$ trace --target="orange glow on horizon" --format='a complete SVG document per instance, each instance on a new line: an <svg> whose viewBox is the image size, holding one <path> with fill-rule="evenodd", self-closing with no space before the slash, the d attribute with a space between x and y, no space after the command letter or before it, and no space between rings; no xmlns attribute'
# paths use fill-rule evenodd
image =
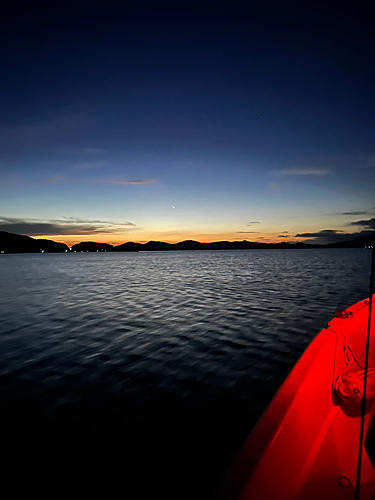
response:
<svg viewBox="0 0 375 500"><path fill-rule="evenodd" d="M187 240L193 240L201 243L205 243L223 241L243 241L265 243L298 242L306 238L296 238L292 236L285 238L279 237L277 233L263 234L249 236L245 234L239 236L236 232L225 233L202 234L192 233L182 233L177 236L167 232L163 232L144 234L137 234L137 237L132 237L129 235L122 236L118 234L104 234L100 235L96 234L88 235L47 235L43 236L39 235L36 239L49 239L54 241L63 243L70 247L81 242L85 242L92 241L96 243L105 243L116 246L129 242L140 243L144 244L150 241L158 241L173 244Z"/></svg>

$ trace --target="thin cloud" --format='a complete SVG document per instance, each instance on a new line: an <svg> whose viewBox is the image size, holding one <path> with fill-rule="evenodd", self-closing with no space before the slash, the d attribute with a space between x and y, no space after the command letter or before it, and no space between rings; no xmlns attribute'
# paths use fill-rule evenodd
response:
<svg viewBox="0 0 375 500"><path fill-rule="evenodd" d="M75 217L69 217L63 216L61 220L52 221L57 223L66 222L82 223L95 224L104 224L120 226L134 226L136 225L128 221L122 222L120 222L101 220L83 219Z"/></svg>
<svg viewBox="0 0 375 500"><path fill-rule="evenodd" d="M251 233L255 234L260 232L254 231L236 231L236 233Z"/></svg>
<svg viewBox="0 0 375 500"><path fill-rule="evenodd" d="M51 176L47 178L46 181L49 184L53 184L60 183L63 179L63 177L61 176Z"/></svg>
<svg viewBox="0 0 375 500"><path fill-rule="evenodd" d="M85 162L77 163L73 165L71 165L77 169L82 170L83 170L99 168L106 166L106 162L100 161L96 161L92 162Z"/></svg>
<svg viewBox="0 0 375 500"><path fill-rule="evenodd" d="M18 151L22 151L31 147L33 149L37 146L41 146L45 147L46 143L50 147L59 145L65 138L73 136L88 123L88 114L84 112L78 112L70 114L62 114L56 118L31 122L31 123L1 128L0 133L4 149L17 143Z"/></svg>
<svg viewBox="0 0 375 500"><path fill-rule="evenodd" d="M90 153L88 154L95 153L100 153L105 152L107 151L103 148L84 148L81 150L85 153Z"/></svg>
<svg viewBox="0 0 375 500"><path fill-rule="evenodd" d="M84 220L73 218L65 218L57 220L46 220L30 219L12 218L0 216L0 230L18 234L33 236L62 235L80 235L105 234L117 232L126 228L129 230L135 228L135 224L128 221L124 222L118 222L94 220Z"/></svg>
<svg viewBox="0 0 375 500"><path fill-rule="evenodd" d="M301 167L303 168L286 169L274 171L275 175L287 176L300 175L315 175L320 176L329 174L331 172L329 169L321 168Z"/></svg>
<svg viewBox="0 0 375 500"><path fill-rule="evenodd" d="M78 162L74 162L57 160L53 160L46 163L48 166L55 167L66 168L74 170L87 170L92 169L101 168L107 165L106 162L100 161L94 161L88 162L84 161Z"/></svg>
<svg viewBox="0 0 375 500"><path fill-rule="evenodd" d="M300 233L296 234L296 237L303 237L312 238L310 237L319 238L325 238L328 236L336 235L339 233L343 233L343 231L339 230L334 230L328 229L326 230L322 230L318 232L302 233Z"/></svg>
<svg viewBox="0 0 375 500"><path fill-rule="evenodd" d="M278 183L272 182L274 183L270 183L269 182L268 187L272 192L276 193L280 192L280 187Z"/></svg>
<svg viewBox="0 0 375 500"><path fill-rule="evenodd" d="M371 218L371 219L355 221L348 224L348 226L360 226L369 229L375 229L375 218Z"/></svg>
<svg viewBox="0 0 375 500"><path fill-rule="evenodd" d="M335 230L329 229L316 232L302 233L295 234L297 238L301 237L308 238L308 242L323 244L340 242L343 241L349 241L357 238L363 236L369 236L370 232L368 231L362 231L355 233L346 233L340 230Z"/></svg>
<svg viewBox="0 0 375 500"><path fill-rule="evenodd" d="M350 216L366 215L370 212L366 211L360 211L353 210L346 212L342 212L341 215Z"/></svg>
<svg viewBox="0 0 375 500"><path fill-rule="evenodd" d="M281 238L289 238L289 235L279 234L278 237Z"/></svg>
<svg viewBox="0 0 375 500"><path fill-rule="evenodd" d="M143 185L152 184L156 182L156 180L154 179L145 179L129 180L125 180L110 179L106 180L98 181L105 184L128 185Z"/></svg>
<svg viewBox="0 0 375 500"><path fill-rule="evenodd" d="M370 215L374 212L375 208L375 207L370 208L372 209L366 210L350 210L343 212L335 212L323 214L326 216L332 216L336 215L349 216L369 215Z"/></svg>
<svg viewBox="0 0 375 500"><path fill-rule="evenodd" d="M254 224L260 224L260 222L258 221L251 221L247 224L245 225L250 226Z"/></svg>

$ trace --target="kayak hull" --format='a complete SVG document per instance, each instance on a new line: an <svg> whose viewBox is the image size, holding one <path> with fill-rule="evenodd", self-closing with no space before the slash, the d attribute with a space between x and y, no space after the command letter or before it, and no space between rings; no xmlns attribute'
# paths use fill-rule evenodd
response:
<svg viewBox="0 0 375 500"><path fill-rule="evenodd" d="M361 380L358 376L364 366L365 346L369 311L368 300L360 302L341 312L319 333L306 350L283 384L239 453L221 486L218 498L249 500L332 499L354 498L359 446L360 422L360 400L356 399ZM375 492L375 470L364 448L363 451L361 481L361 500L372 499ZM365 437L372 425L374 409L374 399L369 398L366 405L365 426ZM370 367L375 365L375 344L370 349ZM354 383L348 374L353 373L358 386L349 387ZM375 390L375 375L373 385Z"/></svg>

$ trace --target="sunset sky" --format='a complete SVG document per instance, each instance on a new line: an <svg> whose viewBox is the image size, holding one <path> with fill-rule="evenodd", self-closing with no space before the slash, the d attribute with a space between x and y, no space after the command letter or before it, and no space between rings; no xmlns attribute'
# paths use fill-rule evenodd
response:
<svg viewBox="0 0 375 500"><path fill-rule="evenodd" d="M171 8L145 6L133 9L106 2L14 2L0 11L1 68L0 99L0 230L74 244L85 239L116 244L128 241L234 240L267 241L307 241L330 242L375 227L375 116L374 67L375 40L370 13L343 5L340 11L310 2L300 2L298 9L285 2L249 2L245 8L210 6Z"/></svg>

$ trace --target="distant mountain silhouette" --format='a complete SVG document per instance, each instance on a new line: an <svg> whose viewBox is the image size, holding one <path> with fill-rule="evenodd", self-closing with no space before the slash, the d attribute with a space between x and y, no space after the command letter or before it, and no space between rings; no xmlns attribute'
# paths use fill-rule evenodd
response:
<svg viewBox="0 0 375 500"><path fill-rule="evenodd" d="M37 239L39 240L35 240L39 246L41 251L42 250L47 253L58 252L62 252L69 251L69 247L65 244L64 243L56 242L52 240L42 239Z"/></svg>
<svg viewBox="0 0 375 500"><path fill-rule="evenodd" d="M64 244L45 239L35 239L28 236L21 235L0 231L0 251L7 253L39 253L44 252L48 253L55 252L62 252L69 251L69 247Z"/></svg>
<svg viewBox="0 0 375 500"><path fill-rule="evenodd" d="M143 246L142 244L138 243L131 242L127 242L113 248L115 249L113 250L122 252L123 251L137 251L142 250Z"/></svg>
<svg viewBox="0 0 375 500"><path fill-rule="evenodd" d="M300 243L281 242L279 243L265 243L244 241L225 241L206 243L202 243L192 240L187 240L173 244L164 242L154 241L150 241L144 244L131 242L127 242L117 246L114 246L107 243L83 242L73 245L71 250L75 252L123 252L181 250L219 250L264 249L333 248L362 248L374 244L374 235L370 233L367 235L339 242L324 245L300 242ZM0 231L0 251L3 253L18 253L63 252L70 251L69 247L64 244L45 239L35 239L28 236L21 235Z"/></svg>
<svg viewBox="0 0 375 500"><path fill-rule="evenodd" d="M374 245L374 236L375 232L369 232L368 235L361 236L353 239L343 241L325 245L328 248L362 248L368 246Z"/></svg>
<svg viewBox="0 0 375 500"><path fill-rule="evenodd" d="M98 243L90 241L88 242L83 242L76 244L71 247L72 251L79 252L96 252L113 251L114 249L115 248L111 245L106 243Z"/></svg>

